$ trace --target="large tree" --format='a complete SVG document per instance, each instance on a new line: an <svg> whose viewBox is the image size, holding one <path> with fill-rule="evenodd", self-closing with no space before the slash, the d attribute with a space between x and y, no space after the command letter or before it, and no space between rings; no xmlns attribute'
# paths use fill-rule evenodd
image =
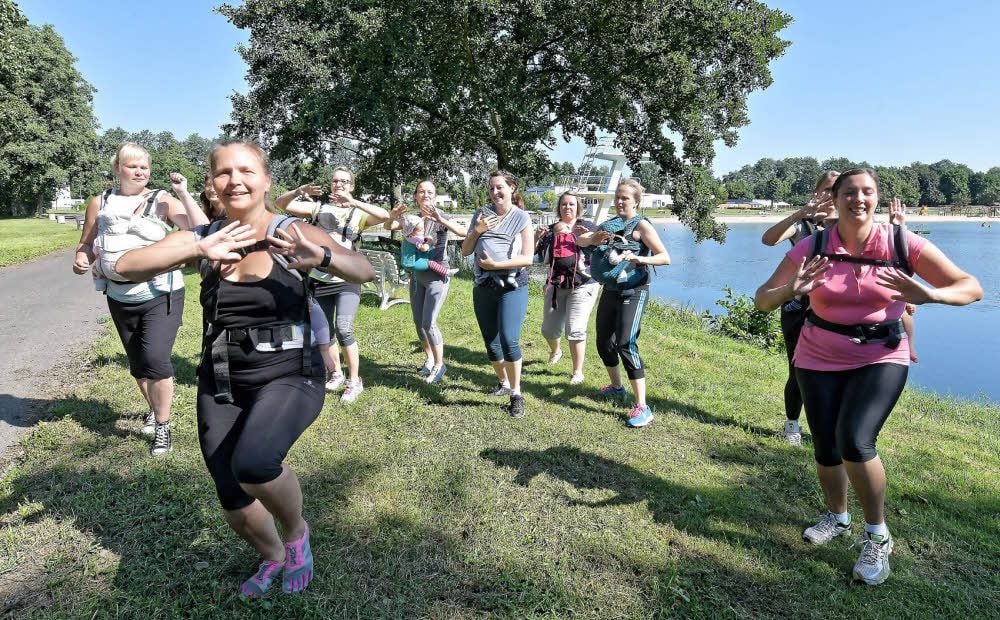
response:
<svg viewBox="0 0 1000 620"><path fill-rule="evenodd" d="M15 4L7 0L0 0L0 214L22 215L42 209L53 197L60 184L83 180L95 164L96 120L92 111L92 86L86 82L74 66L75 60L51 26L36 27L28 23Z"/></svg>
<svg viewBox="0 0 1000 620"><path fill-rule="evenodd" d="M549 170L543 147L554 147L560 131L564 138L579 136L592 145L601 133L612 134L634 169L647 153L673 181L680 218L693 227L698 238L724 236L724 228L711 221L711 175L706 173L714 156L713 141L735 144L737 129L748 123L746 96L772 83L768 63L782 53L788 43L776 36L791 18L754 0L535 0L503 3L495 0L443 0L436 2L345 0L247 0L239 6L224 5L219 9L238 27L250 30L250 44L240 50L248 64L249 93L234 97L233 131L265 140L278 157L316 153L322 145L338 139L350 139L359 157L361 178L370 190L385 193L405 179L455 168L463 157L493 156L499 166L530 177Z"/></svg>

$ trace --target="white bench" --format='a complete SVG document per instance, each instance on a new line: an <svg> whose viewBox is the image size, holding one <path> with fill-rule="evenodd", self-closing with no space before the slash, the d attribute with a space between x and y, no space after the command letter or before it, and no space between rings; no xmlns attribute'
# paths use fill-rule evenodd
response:
<svg viewBox="0 0 1000 620"><path fill-rule="evenodd" d="M409 279L401 279L399 268L394 254L385 251L371 250L360 250L375 268L376 276L373 281L362 284L362 294L371 294L380 298L380 309L385 309L400 303L410 303L409 296Z"/></svg>

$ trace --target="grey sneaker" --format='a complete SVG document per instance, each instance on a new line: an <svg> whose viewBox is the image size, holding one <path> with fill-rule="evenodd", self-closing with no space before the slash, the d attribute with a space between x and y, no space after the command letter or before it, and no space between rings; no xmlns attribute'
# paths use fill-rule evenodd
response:
<svg viewBox="0 0 1000 620"><path fill-rule="evenodd" d="M522 419L525 415L525 402L523 396L519 394L512 394L510 397L510 403L508 409L510 416L516 419Z"/></svg>
<svg viewBox="0 0 1000 620"><path fill-rule="evenodd" d="M426 382L429 384L434 384L440 382L442 378L443 378L447 371L447 366L443 364L440 366L434 367L431 371L427 377Z"/></svg>
<svg viewBox="0 0 1000 620"><path fill-rule="evenodd" d="M419 369L417 374L422 377L428 377L431 373L433 369L433 362L430 360L426 360L423 366Z"/></svg>
<svg viewBox="0 0 1000 620"><path fill-rule="evenodd" d="M794 446L801 446L801 428L799 422L796 420L786 420L784 424L784 435L788 444Z"/></svg>
<svg viewBox="0 0 1000 620"><path fill-rule="evenodd" d="M155 430L156 422L155 417L155 413L151 410L145 415L141 429L142 434L149 436L153 436Z"/></svg>
<svg viewBox="0 0 1000 620"><path fill-rule="evenodd" d="M488 395L492 397L500 397L507 396L511 395L511 391L510 387L504 385L498 382L497 387L494 391L489 392Z"/></svg>
<svg viewBox="0 0 1000 620"><path fill-rule="evenodd" d="M805 529L803 533L803 539L815 545L822 545L827 543L839 536L848 535L851 530L851 523L845 525L838 522L833 513L827 512L819 522L815 525Z"/></svg>
<svg viewBox="0 0 1000 620"><path fill-rule="evenodd" d="M345 388L341 398L341 402L351 403L355 402L360 395L364 390L362 378L358 378L356 382L348 381L345 384Z"/></svg>
<svg viewBox="0 0 1000 620"><path fill-rule="evenodd" d="M866 531L861 539L855 544L861 544L862 548L860 555L853 568L853 579L869 585L878 585L884 582L890 575L889 555L893 552L893 540L891 535L876 535Z"/></svg>
<svg viewBox="0 0 1000 620"><path fill-rule="evenodd" d="M155 457L161 456L172 452L172 441L171 437L170 422L161 424L156 422L154 430L150 454Z"/></svg>

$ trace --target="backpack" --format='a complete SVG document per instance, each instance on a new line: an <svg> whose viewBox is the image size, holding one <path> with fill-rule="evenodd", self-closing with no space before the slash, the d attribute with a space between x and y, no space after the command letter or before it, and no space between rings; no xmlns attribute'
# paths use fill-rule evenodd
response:
<svg viewBox="0 0 1000 620"><path fill-rule="evenodd" d="M214 327L213 322L217 317L221 276L219 270L213 267L210 261L204 259L199 262L199 270L204 281L211 283L209 306L203 315L204 335L202 360L211 360L216 386L215 400L221 403L233 403L230 385L228 359L228 347L227 329ZM311 340L310 305L313 292L310 278L304 276L294 268L290 267L286 258L279 254L271 254L273 260L302 283L304 307L302 333L302 375L314 377ZM276 229L286 230L300 219L290 216L276 215L268 225L266 237L274 236ZM194 232L203 238L216 232L226 223L221 220L197 227ZM266 238L252 245L236 251L243 256L268 248L270 244ZM281 326L267 326L268 332L281 334ZM259 328L252 327L241 330L248 333L257 332ZM282 343L278 342L279 351Z"/></svg>
<svg viewBox="0 0 1000 620"><path fill-rule="evenodd" d="M637 215L626 222L617 217L603 223L597 230L613 233L613 237L605 244L597 246L591 256L591 275L607 287L619 290L632 289L649 282L649 271L647 265L634 265L621 257L627 250L639 255L648 255L649 249L643 244L633 238L633 233L641 221L647 218Z"/></svg>
<svg viewBox="0 0 1000 620"><path fill-rule="evenodd" d="M829 240L830 229L824 228L813 235L813 244L809 259L821 256L833 261L872 265L886 268L891 267L899 269L911 277L914 273L909 260L907 239L908 231L904 225L898 224L890 224L891 230L889 246L890 260L875 259L838 254L829 254L825 252Z"/></svg>

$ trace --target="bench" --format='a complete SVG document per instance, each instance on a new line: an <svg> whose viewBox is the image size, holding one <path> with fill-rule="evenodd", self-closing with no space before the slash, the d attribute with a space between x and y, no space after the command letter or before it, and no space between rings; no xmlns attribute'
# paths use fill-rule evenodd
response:
<svg viewBox="0 0 1000 620"><path fill-rule="evenodd" d="M376 250L361 250L362 254L366 257L375 269L376 276L373 281L362 284L362 295L369 294L377 296L380 300L380 309L384 310L399 303L409 303L409 279L401 279L398 265L395 255L389 252Z"/></svg>

